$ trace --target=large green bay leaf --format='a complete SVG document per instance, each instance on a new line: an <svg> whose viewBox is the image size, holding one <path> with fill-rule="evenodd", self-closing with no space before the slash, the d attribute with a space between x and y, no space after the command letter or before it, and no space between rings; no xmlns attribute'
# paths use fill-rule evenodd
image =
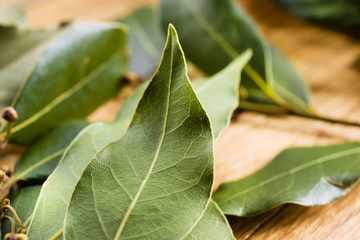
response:
<svg viewBox="0 0 360 240"><path fill-rule="evenodd" d="M209 120L205 112L197 98L186 75L185 59L178 41L175 29L169 26L167 42L159 68L140 101L128 130L120 140L110 144L101 150L89 164L84 171L73 193L65 223L64 235L66 239L75 239L102 238L115 240L123 238L179 239L188 236L201 219L204 214L209 203L213 182L213 138Z"/></svg>
<svg viewBox="0 0 360 240"><path fill-rule="evenodd" d="M287 149L281 153L269 164L261 170L252 175L237 181L222 184L214 195L214 199L225 214L241 216L247 216L257 214L285 203L293 203L307 206L324 205L346 194L350 189L349 187L355 183L360 175L360 143L346 143L339 145L316 147L294 148Z"/></svg>
<svg viewBox="0 0 360 240"><path fill-rule="evenodd" d="M14 208L20 219L25 227L28 227L32 216L33 210L37 200L39 193L41 189L41 184L35 185L17 184L12 191L8 197L10 201L10 205ZM2 237L7 233L11 232L11 226L9 221L4 221L1 226L2 230ZM13 215L10 211L6 211L6 215L13 217Z"/></svg>
<svg viewBox="0 0 360 240"><path fill-rule="evenodd" d="M110 141L119 139L125 131L126 122L120 118L115 123L111 124L95 123L84 129L72 143L56 169L44 184L34 212L34 219L31 227L28 233L30 237L35 237L39 239L47 239L55 236L59 236L55 239L62 239L62 225L70 198L73 191L83 170L90 161L97 150L104 146ZM219 211L217 205L212 202L209 206L202 219L186 239L233 239L229 226L221 211ZM135 101L131 98L126 101L120 110L121 114L127 121L131 120L130 116L134 114L136 106L133 106L134 102L138 102L143 93L143 88L142 91L136 91L132 98L136 95L140 95L140 97L136 97ZM54 209L49 217L48 209ZM67 172L72 168L71 177ZM141 88L148 87L145 83ZM97 146L94 150L93 146ZM62 187L66 184L66 188ZM63 179L66 175L66 180ZM211 232L209 229L211 225Z"/></svg>
<svg viewBox="0 0 360 240"><path fill-rule="evenodd" d="M251 48L254 52L253 57L243 71L242 86L246 89L248 98L247 101L267 106L275 103L283 107L292 111L304 114L313 114L309 101L307 87L288 61L263 39L248 16L235 5L232 0L162 0L160 7L161 19L164 27L169 23L174 24L177 29L186 54L189 59L203 71L208 74L214 74L223 68L247 48Z"/></svg>
<svg viewBox="0 0 360 240"><path fill-rule="evenodd" d="M158 63L160 62L162 50L165 42L165 37L162 30L156 15L156 11L150 7L143 7L124 18L117 20L124 23L129 27L129 34L130 60L129 67L130 71L137 73L142 80L148 80L155 73Z"/></svg>
<svg viewBox="0 0 360 240"><path fill-rule="evenodd" d="M117 93L121 85L120 80L126 70L126 58L125 53L126 31L122 24L112 23L92 23L77 26L68 31L51 45L40 59L35 68L24 85L14 104L19 116L18 120L14 125L12 130L13 134L11 140L16 143L23 144L28 144L38 137L65 120L85 117L98 106Z"/></svg>
<svg viewBox="0 0 360 240"><path fill-rule="evenodd" d="M82 171L91 158L80 155L69 158L74 151L81 153L80 149L89 150L89 139L97 139L100 133L104 140L103 143L107 143L117 131L112 130L104 131L104 129L110 128L114 129L118 126L128 126L135 111L137 105L149 83L147 82L140 86L129 99L127 99L121 108L114 123L115 126L107 125L102 125L96 128L90 127L82 133L83 137L78 137L77 141L73 142L72 146L67 152L60 164L43 187L41 197L38 202L38 206L36 210L34 224L31 229L30 233L33 234L35 224L39 226L44 224L48 221L38 221L38 219L47 219L47 212L39 209L51 208L56 205L57 207L51 216L55 219L62 219L66 211L66 205L70 200L70 196ZM230 117L232 112L236 108L238 99L237 88L240 75L236 74L241 70L241 66L247 61L251 54L249 50L236 60L225 70L215 78L210 79L208 85L201 91L205 101L209 97L206 93L214 92L212 99L206 104L210 106L211 101L218 101L225 100L221 107L231 109L220 118L224 121L216 121L212 122L213 128L221 130L218 126ZM228 223L223 219L221 211L216 213L214 204L208 206L209 207L202 220L195 229L202 229L197 231L189 236L199 239L200 236L205 236L198 233L213 235L213 239L226 239L231 235L224 227ZM77 178L68 179L66 190L59 188L63 182L63 176L69 168L74 169L72 172L77 174ZM54 234L62 230L62 221L53 222L52 220L51 225L47 226L47 229ZM209 115L216 115L216 107L210 108ZM220 80L220 76L228 77L225 83ZM205 230L210 226L216 227L213 231ZM213 91L219 88L226 91L216 92ZM120 138L120 133L114 136ZM82 159L73 162L75 158ZM51 228L58 225L58 228L53 229ZM204 81L201 86L205 83Z"/></svg>
<svg viewBox="0 0 360 240"><path fill-rule="evenodd" d="M35 66L37 61L54 39L60 35L67 28L63 26L52 29L21 29L13 27L0 27L0 53L1 51L0 60L0 109L1 109L12 104L12 102L20 88L22 83L24 82Z"/></svg>

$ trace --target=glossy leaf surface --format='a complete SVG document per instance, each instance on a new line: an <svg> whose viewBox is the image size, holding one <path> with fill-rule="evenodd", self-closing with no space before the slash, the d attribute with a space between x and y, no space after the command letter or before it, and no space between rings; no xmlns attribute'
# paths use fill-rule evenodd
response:
<svg viewBox="0 0 360 240"><path fill-rule="evenodd" d="M61 124L48 134L43 137L25 151L17 162L15 168L15 172L14 177L15 181L21 180L30 181L28 180L38 181L45 180L50 175L57 165L65 150L72 141L82 129L86 127L89 124L85 121L77 120L79 121L71 121Z"/></svg>
<svg viewBox="0 0 360 240"><path fill-rule="evenodd" d="M19 115L18 121L14 124L12 139L14 143L28 144L38 137L65 120L85 117L104 101L116 94L119 89L121 76L126 72L125 48L126 32L122 25L114 23L94 23L80 25L68 31L51 45L39 61L34 70L27 80L14 105Z"/></svg>
<svg viewBox="0 0 360 240"><path fill-rule="evenodd" d="M143 7L124 18L117 20L124 23L129 27L130 62L130 71L137 73L144 80L149 80L156 70L158 63L160 62L162 50L165 42L165 37L157 17L157 12L153 9L149 7Z"/></svg>
<svg viewBox="0 0 360 240"><path fill-rule="evenodd" d="M187 56L191 61L207 74L214 74L222 69L242 52L249 48L253 50L254 54L248 65L244 69L242 80L242 84L246 89L248 97L248 101L267 105L272 102L276 103L289 110L309 114L313 114L309 103L307 87L293 68L286 59L264 40L246 14L231 0L162 0L160 5L162 22L164 27L169 23L173 23L178 30L180 38ZM172 10L177 8L177 12Z"/></svg>
<svg viewBox="0 0 360 240"><path fill-rule="evenodd" d="M268 165L258 172L243 179L236 181L222 184L214 195L214 199L219 205L225 214L244 216L260 213L285 203L294 203L307 206L312 206L326 204L344 195L350 190L349 187L356 182L360 175L360 143L347 143L340 145L318 147L296 148L287 149L281 153Z"/></svg>
<svg viewBox="0 0 360 240"><path fill-rule="evenodd" d="M4 28L0 28L0 109L1 109L12 104L12 102L20 88L21 85L26 79L35 66L37 61L52 41L64 31L67 27L61 27L53 29L20 29L13 27L8 27Z"/></svg>
<svg viewBox="0 0 360 240"><path fill-rule="evenodd" d="M140 101L128 130L122 139L110 144L100 151L85 169L74 191L65 222L65 229L64 234L66 239L85 239L94 237L107 239L134 238L173 239L183 238L187 237L203 216L209 203L213 181L213 138L209 120L194 92L186 74L185 60L174 29L170 25L167 42L159 68Z"/></svg>

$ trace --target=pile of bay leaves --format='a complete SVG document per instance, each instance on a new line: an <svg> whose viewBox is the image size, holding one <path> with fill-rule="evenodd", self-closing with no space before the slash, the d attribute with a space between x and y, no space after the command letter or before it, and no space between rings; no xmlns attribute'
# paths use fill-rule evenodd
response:
<svg viewBox="0 0 360 240"><path fill-rule="evenodd" d="M249 177L221 185L213 194L214 168L213 142L229 124L233 112L239 108L276 113L289 113L316 118L316 114L309 102L309 94L306 84L280 52L263 38L247 15L232 0L162 0L158 9L143 8L124 18L111 22L91 23L76 25L65 23L54 29L29 29L24 27L21 11L15 9L0 12L0 107L13 106L19 118L14 123L4 111L1 130L2 148L7 142L28 147L16 163L14 172L1 171L1 199L4 199L0 210L2 238L11 239L235 239L225 215L248 216L263 212L285 203L294 203L309 206L325 204L346 194L360 175L360 143L349 143L333 146L288 149L279 154L269 165ZM89 123L84 119L100 105L117 94L128 82L128 72L136 73L140 82L144 82L122 106L114 121ZM186 67L189 62L203 72L203 78L189 80Z"/></svg>

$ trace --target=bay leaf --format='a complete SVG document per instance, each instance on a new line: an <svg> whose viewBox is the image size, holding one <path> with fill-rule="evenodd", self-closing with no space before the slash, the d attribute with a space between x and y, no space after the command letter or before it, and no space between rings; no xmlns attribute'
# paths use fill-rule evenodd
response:
<svg viewBox="0 0 360 240"><path fill-rule="evenodd" d="M29 185L17 184L14 189L10 194L8 198L10 199L10 204L16 211L22 223L26 227L28 227L33 211L34 207L41 189L41 184L35 185ZM11 226L9 221L3 221L2 226L1 224L2 230L2 237L7 233L11 232ZM13 218L13 214L8 210L5 214Z"/></svg>
<svg viewBox="0 0 360 240"><path fill-rule="evenodd" d="M192 89L186 74L185 60L174 28L170 25L167 42L159 68L141 99L131 123L125 135L119 140L108 145L100 151L85 169L73 193L66 219L64 235L66 239L75 239L100 238L111 239L144 237L156 239L170 239L185 238L193 230L204 214L209 203L213 181L213 138L209 120L205 112Z"/></svg>
<svg viewBox="0 0 360 240"><path fill-rule="evenodd" d="M239 104L239 89L241 72L243 68L252 56L252 50L247 50L230 63L230 64L213 76L208 79L198 80L191 82L199 99L206 111L210 119L212 127L215 140L220 134L229 124L232 114ZM143 83L123 105L116 117L116 121L122 121L124 124L129 123L135 111L138 102L142 96L146 88L148 83Z"/></svg>
<svg viewBox="0 0 360 240"><path fill-rule="evenodd" d="M247 216L257 214L271 209L281 204L288 203L293 203L308 206L313 206L326 204L344 195L350 191L350 187L356 182L360 175L360 143L346 143L338 145L317 147L290 148L280 153L272 162L256 173L240 180L222 184L214 195L214 199L225 214L240 216Z"/></svg>
<svg viewBox="0 0 360 240"><path fill-rule="evenodd" d="M35 66L37 61L53 40L63 33L67 29L66 25L52 29L21 29L13 27L0 28L0 52L2 53L0 56L0 109L10 105L15 97L21 86Z"/></svg>
<svg viewBox="0 0 360 240"><path fill-rule="evenodd" d="M143 7L123 18L116 21L125 23L129 28L129 33L130 61L130 65L129 67L130 71L137 73L142 80L148 80L155 73L157 65L160 62L162 50L165 42L165 37L157 18L157 13L152 7Z"/></svg>
<svg viewBox="0 0 360 240"><path fill-rule="evenodd" d="M123 25L114 23L90 23L77 26L68 31L51 45L44 54L27 80L15 101L14 106L19 116L19 120L13 125L11 141L20 144L29 144L55 126L66 120L85 117L98 106L117 93L121 85L120 80L126 70L125 44L126 32Z"/></svg>
<svg viewBox="0 0 360 240"><path fill-rule="evenodd" d="M277 104L289 110L302 114L314 114L309 102L308 89L306 85L302 80L288 61L271 46L263 38L247 15L231 0L162 0L160 6L161 19L164 27L169 23L173 24L177 27L184 50L189 60L206 73L211 75L219 71L246 49L251 48L254 54L248 65L244 69L242 79L242 85L247 91L247 100L254 104L259 103L264 105ZM266 102L261 100L266 98Z"/></svg>

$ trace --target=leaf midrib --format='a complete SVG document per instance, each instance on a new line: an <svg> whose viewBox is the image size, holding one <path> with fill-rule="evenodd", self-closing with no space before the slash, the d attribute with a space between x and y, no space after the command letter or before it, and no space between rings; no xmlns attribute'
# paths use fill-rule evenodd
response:
<svg viewBox="0 0 360 240"><path fill-rule="evenodd" d="M213 39L220 47L230 58L235 59L239 54L216 30L211 26L197 9L192 7L188 2L188 0L179 0L191 13L197 21L202 28L207 32L211 39ZM265 94L273 101L281 105L283 105L279 99L283 99L275 93L273 89L252 67L249 63L244 67L244 71ZM280 86L280 90L284 94L288 95L288 98L295 102L299 105L303 107L305 111L314 112L314 110L304 101L288 91L284 92L285 88L279 83L274 81L273 78L269 78L271 82L271 85L277 84L278 88ZM272 68L269 64L265 64L266 69L272 73ZM296 112L297 110L290 106L286 105L282 107L288 108ZM268 53L265 57L268 63L271 58Z"/></svg>
<svg viewBox="0 0 360 240"><path fill-rule="evenodd" d="M223 204L232 200L237 197L247 193L256 189L260 187L264 186L289 175L294 174L301 171L313 166L329 161L333 160L350 155L357 154L355 153L360 153L360 147L358 147L353 149L340 152L321 157L305 163L298 166L292 169L288 170L283 173L268 179L268 180L264 181L238 193L231 195L233 196L221 202L218 202L219 205Z"/></svg>
<svg viewBox="0 0 360 240"><path fill-rule="evenodd" d="M109 62L115 58L119 51L119 49L112 54L111 54L109 58L99 65L92 71L87 75L82 78L79 82L69 89L61 94L57 97L54 100L32 116L21 123L17 125L12 128L12 133L14 133L24 128L33 123L37 120L42 117L46 114L50 112L54 108L72 96L77 92L83 87L89 83L105 70L108 65Z"/></svg>
<svg viewBox="0 0 360 240"><path fill-rule="evenodd" d="M188 2L188 0L180 0L181 3L188 9L199 24L205 31L220 47L231 59L235 59L240 54L231 46L232 45L225 40L207 21L197 9L192 7ZM274 94L270 89L265 80L253 69L249 63L245 65L243 70L254 82L260 89L262 89L265 94L272 99Z"/></svg>
<svg viewBox="0 0 360 240"><path fill-rule="evenodd" d="M172 82L173 58L173 49L171 49L170 54L171 52L170 59L170 69L168 91L166 110L165 115L162 135L160 141L153 159L148 172L147 172L146 176L140 186L139 189L131 203L120 225L114 238L114 240L118 240L120 237L124 229L128 219L138 200L150 176L157 161L159 156L160 150L164 141L169 111L170 103L171 86ZM171 44L173 44L172 41Z"/></svg>

